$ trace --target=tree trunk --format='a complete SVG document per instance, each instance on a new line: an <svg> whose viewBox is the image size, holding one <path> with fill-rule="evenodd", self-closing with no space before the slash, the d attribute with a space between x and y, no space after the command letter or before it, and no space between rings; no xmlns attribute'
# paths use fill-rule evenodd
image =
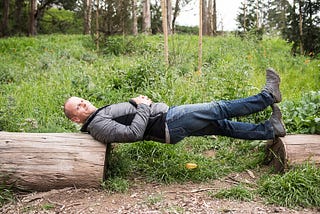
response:
<svg viewBox="0 0 320 214"><path fill-rule="evenodd" d="M259 0L256 0L256 12L255 10L256 14L256 28L259 29L260 29L260 23L259 8Z"/></svg>
<svg viewBox="0 0 320 214"><path fill-rule="evenodd" d="M172 32L174 35L175 31L175 25L176 19L180 11L180 0L176 0L173 14L172 23Z"/></svg>
<svg viewBox="0 0 320 214"><path fill-rule="evenodd" d="M208 3L208 10L207 8L208 14L208 21L207 23L208 35L211 36L213 35L213 5L212 0L209 0Z"/></svg>
<svg viewBox="0 0 320 214"><path fill-rule="evenodd" d="M0 29L0 34L1 38L3 36L7 36L8 34L8 29L9 13L9 5L10 1L8 0L4 0L3 3L3 14L2 21Z"/></svg>
<svg viewBox="0 0 320 214"><path fill-rule="evenodd" d="M137 13L136 15L137 11L137 0L132 0L132 22L133 20L132 29L133 36L134 34L135 36L138 35L138 28Z"/></svg>
<svg viewBox="0 0 320 214"><path fill-rule="evenodd" d="M13 30L15 34L19 33L19 34L23 32L25 33L26 32L24 28L25 28L25 24L23 18L22 19L23 2L25 0L16 0L15 3L15 8L14 17Z"/></svg>
<svg viewBox="0 0 320 214"><path fill-rule="evenodd" d="M206 0L202 0L202 35L208 35L207 28L208 24L207 23L208 18L207 7L207 2Z"/></svg>
<svg viewBox="0 0 320 214"><path fill-rule="evenodd" d="M281 0L281 8L280 12L281 10L280 26L281 31L282 31L286 28L286 24L287 16L286 14L288 10L287 1Z"/></svg>
<svg viewBox="0 0 320 214"><path fill-rule="evenodd" d="M167 4L166 6L167 0L161 0L162 16L162 24L164 36L164 56L166 65L170 64L169 63L168 55L168 29L167 12Z"/></svg>
<svg viewBox="0 0 320 214"><path fill-rule="evenodd" d="M202 70L201 72L202 64L202 44L203 28L203 0L199 0L199 32L198 47L199 45L198 54L198 73L201 74Z"/></svg>
<svg viewBox="0 0 320 214"><path fill-rule="evenodd" d="M13 183L18 187L23 189L44 191L54 189L69 187L98 187L103 178L105 153L106 149L104 144L100 143L87 134L75 133L18 133L0 132L0 179L9 183Z"/></svg>
<svg viewBox="0 0 320 214"><path fill-rule="evenodd" d="M217 15L216 4L216 0L213 0L213 12L212 23L213 21L212 25L213 31L213 35L217 35ZM223 28L222 26L222 30L223 32Z"/></svg>
<svg viewBox="0 0 320 214"><path fill-rule="evenodd" d="M246 28L247 28L246 24L247 14L247 0L244 0L244 4L243 2L244 6L244 10L243 13L244 15L243 20L243 24L244 32L246 32Z"/></svg>
<svg viewBox="0 0 320 214"><path fill-rule="evenodd" d="M307 162L314 163L320 167L320 135L288 135L282 138L278 138L273 141L269 141L267 145L267 151L266 162L273 166L279 172L284 172L291 167L296 165L300 165Z"/></svg>
<svg viewBox="0 0 320 214"><path fill-rule="evenodd" d="M91 21L92 13L91 15L92 11L92 0L84 0L84 34L91 34Z"/></svg>
<svg viewBox="0 0 320 214"><path fill-rule="evenodd" d="M151 17L150 4L150 0L144 0L143 9L143 16L142 31L147 34L150 34L151 32Z"/></svg>
<svg viewBox="0 0 320 214"><path fill-rule="evenodd" d="M168 35L171 35L172 33L172 25L171 27L172 21L172 5L171 0L166 0L167 16L167 27Z"/></svg>
<svg viewBox="0 0 320 214"><path fill-rule="evenodd" d="M30 0L30 6L29 23L29 36L33 36L36 35L36 15L37 5L37 1L35 0Z"/></svg>
<svg viewBox="0 0 320 214"><path fill-rule="evenodd" d="M98 53L99 51L99 46L100 48L99 42L100 38L99 31L99 10L100 0L96 0L96 5L97 3L96 8L96 46Z"/></svg>
<svg viewBox="0 0 320 214"><path fill-rule="evenodd" d="M208 24L207 28L208 30L208 35L212 36L217 34L217 24L216 7L216 0L209 0L208 5Z"/></svg>
<svg viewBox="0 0 320 214"><path fill-rule="evenodd" d="M299 5L299 29L300 45L300 54L303 55L304 53L303 37L303 24L302 9L302 1L300 0L298 1Z"/></svg>

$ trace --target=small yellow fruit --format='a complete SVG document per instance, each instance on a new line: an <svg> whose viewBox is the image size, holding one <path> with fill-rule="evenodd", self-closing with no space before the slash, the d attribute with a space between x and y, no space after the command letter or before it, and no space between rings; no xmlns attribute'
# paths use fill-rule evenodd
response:
<svg viewBox="0 0 320 214"><path fill-rule="evenodd" d="M197 164L193 163L187 163L186 166L187 169L193 169L197 168Z"/></svg>

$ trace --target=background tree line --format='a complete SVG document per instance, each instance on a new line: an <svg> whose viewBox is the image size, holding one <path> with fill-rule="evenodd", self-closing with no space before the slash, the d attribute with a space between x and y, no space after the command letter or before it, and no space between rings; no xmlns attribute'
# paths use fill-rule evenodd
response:
<svg viewBox="0 0 320 214"><path fill-rule="evenodd" d="M320 0L248 0L244 0L240 8L240 12L237 17L238 26L242 33L253 33L260 37L265 34L280 35L289 42L293 42L293 52L295 53L299 52L302 54L314 55L320 52Z"/></svg>
<svg viewBox="0 0 320 214"><path fill-rule="evenodd" d="M179 32L197 33L198 27L185 27L176 25L176 20L183 8L188 4L197 0L128 0L71 0L67 1L59 0L3 0L0 6L1 15L0 36L4 37L20 35L29 35L59 33L76 33L93 34L99 37L100 35L129 34L137 35L139 33L153 34L162 33L162 18L161 1L166 1L168 34ZM320 52L320 0L242 0L242 4L237 15L237 21L239 28L238 32L242 35L252 34L262 38L263 34L280 35L289 42L293 42L293 51L303 54L309 54L314 55ZM217 25L217 7L216 0L202 0L202 34L211 36L218 34Z"/></svg>

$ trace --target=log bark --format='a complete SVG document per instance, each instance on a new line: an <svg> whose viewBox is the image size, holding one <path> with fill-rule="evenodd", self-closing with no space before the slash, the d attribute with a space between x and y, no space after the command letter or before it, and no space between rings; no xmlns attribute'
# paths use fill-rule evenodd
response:
<svg viewBox="0 0 320 214"><path fill-rule="evenodd" d="M0 132L0 178L3 182L6 178L6 182L13 183L19 188L27 190L36 190L43 191L68 187L99 187L103 178L106 146L95 140L89 134L75 133L20 133Z"/></svg>
<svg viewBox="0 0 320 214"><path fill-rule="evenodd" d="M267 149L266 162L274 167L277 172L284 172L295 166L300 165L307 163L316 164L314 165L320 166L320 135L288 135L282 138L278 138L272 141L268 141L267 145Z"/></svg>

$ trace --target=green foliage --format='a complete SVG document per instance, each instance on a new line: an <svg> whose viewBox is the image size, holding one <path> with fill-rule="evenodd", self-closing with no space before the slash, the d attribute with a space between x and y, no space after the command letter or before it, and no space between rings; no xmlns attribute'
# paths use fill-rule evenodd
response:
<svg viewBox="0 0 320 214"><path fill-rule="evenodd" d="M144 54L148 53L148 55L150 55L161 54L162 50L162 46L158 43L162 37L163 36L154 36L154 40L149 40L146 35L139 35L137 36L106 36L102 38L100 38L102 53L106 55L113 55L117 56L121 55Z"/></svg>
<svg viewBox="0 0 320 214"><path fill-rule="evenodd" d="M182 26L176 25L175 28L176 33L181 34L189 34L196 35L199 33L199 29L198 26Z"/></svg>
<svg viewBox="0 0 320 214"><path fill-rule="evenodd" d="M305 134L309 133L314 134L320 134L320 91L311 91L311 92L303 94L300 101L287 101L283 102L281 106L282 108L283 116L287 131L291 133L301 133Z"/></svg>
<svg viewBox="0 0 320 214"><path fill-rule="evenodd" d="M290 207L295 207L299 206L304 207L320 207L320 169L315 166L310 164L308 165L302 166L292 170L283 175L275 175L271 177L267 176L261 179L259 189L259 194L264 197L267 202L274 204Z"/></svg>
<svg viewBox="0 0 320 214"><path fill-rule="evenodd" d="M213 196L220 199L225 199L223 198L229 199L233 199L243 201L250 201L254 199L254 193L243 186L244 185L239 184L239 185L233 187L229 189L226 189L222 190L215 194L213 194Z"/></svg>
<svg viewBox="0 0 320 214"><path fill-rule="evenodd" d="M38 33L43 34L63 33L64 34L74 34L81 33L83 30L82 18L78 17L76 13L68 10L53 8L48 9L50 10L45 11L44 15L39 24L41 26Z"/></svg>
<svg viewBox="0 0 320 214"><path fill-rule="evenodd" d="M286 28L282 32L284 36L283 37L290 42L294 44L292 49L294 53L301 53L301 44L303 47L304 54L312 56L317 56L320 52L320 26L319 28L320 21L319 17L320 7L320 1L299 1L293 3L293 5L290 9L289 14L287 18ZM300 36L300 18L299 9L300 5L302 13L301 15L302 21L302 31L303 37Z"/></svg>

